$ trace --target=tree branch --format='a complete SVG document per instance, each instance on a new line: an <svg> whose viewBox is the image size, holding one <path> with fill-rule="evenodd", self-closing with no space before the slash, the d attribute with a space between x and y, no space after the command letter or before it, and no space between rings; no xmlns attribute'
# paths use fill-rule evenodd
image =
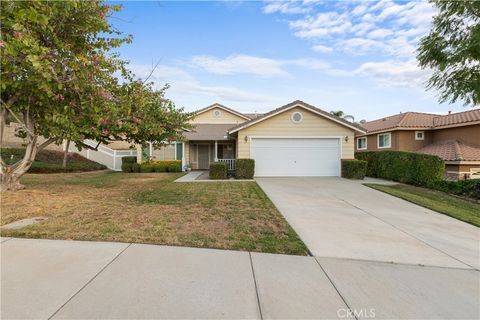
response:
<svg viewBox="0 0 480 320"><path fill-rule="evenodd" d="M19 124L25 129L28 134L32 137L34 136L34 134L27 126L24 122L25 121L20 120L20 119L9 107L9 105L10 99L6 104L2 99L1 102L6 110L10 113Z"/></svg>
<svg viewBox="0 0 480 320"><path fill-rule="evenodd" d="M37 150L40 151L44 149L46 147L52 143L53 143L59 140L60 138L56 137L58 138L50 138L48 139L38 146Z"/></svg>
<svg viewBox="0 0 480 320"><path fill-rule="evenodd" d="M5 107L1 107L0 112L0 147L3 146L3 140L4 130L6 123L6 121L7 111Z"/></svg>
<svg viewBox="0 0 480 320"><path fill-rule="evenodd" d="M148 76L147 76L145 80L143 80L144 85L152 75L153 73L156 69L160 63L160 60L159 60L152 69Z"/></svg>

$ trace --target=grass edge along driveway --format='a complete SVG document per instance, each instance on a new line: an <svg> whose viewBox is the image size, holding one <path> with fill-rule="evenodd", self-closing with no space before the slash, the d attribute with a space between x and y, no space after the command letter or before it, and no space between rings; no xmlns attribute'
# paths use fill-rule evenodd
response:
<svg viewBox="0 0 480 320"><path fill-rule="evenodd" d="M475 226L480 227L480 204L453 196L442 192L414 186L402 184L391 185L373 184L367 183L363 185L389 194L413 203L432 210L449 216Z"/></svg>
<svg viewBox="0 0 480 320"><path fill-rule="evenodd" d="M307 255L307 248L259 186L254 182L177 183L173 182L181 174L171 173L118 173L104 171L88 173L43 174L27 174L22 180L28 189L3 195L1 225L29 217L45 216L49 218L37 224L16 230L2 230L2 236L55 239L111 241L225 249L301 255Z"/></svg>

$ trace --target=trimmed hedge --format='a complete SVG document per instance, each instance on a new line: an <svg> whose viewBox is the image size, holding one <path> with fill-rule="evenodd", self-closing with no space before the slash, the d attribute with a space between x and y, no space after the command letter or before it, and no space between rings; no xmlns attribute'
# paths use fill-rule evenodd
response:
<svg viewBox="0 0 480 320"><path fill-rule="evenodd" d="M168 164L167 168L168 172L181 172L182 170L181 160L177 161L178 162Z"/></svg>
<svg viewBox="0 0 480 320"><path fill-rule="evenodd" d="M255 163L254 159L236 159L236 178L239 179L253 179L254 175Z"/></svg>
<svg viewBox="0 0 480 320"><path fill-rule="evenodd" d="M401 151L374 151L370 152L357 152L355 157L359 160L367 161L367 166L366 175L373 177L382 178L409 184L421 186L428 186L443 178L445 165L443 160L437 156Z"/></svg>
<svg viewBox="0 0 480 320"><path fill-rule="evenodd" d="M143 162L142 164L133 163L131 171L127 171L124 172L145 172L143 173L150 172L182 172L182 164L181 160L165 160L149 161L151 160ZM122 164L122 171L124 166L128 170L128 164ZM134 165L139 165L137 166Z"/></svg>
<svg viewBox="0 0 480 320"><path fill-rule="evenodd" d="M163 162L155 162L154 165L154 171L157 172L167 172L168 170L168 164L167 164Z"/></svg>
<svg viewBox="0 0 480 320"><path fill-rule="evenodd" d="M137 162L137 157L135 156L124 156L126 157L122 157L122 164L127 163L132 163L132 164Z"/></svg>
<svg viewBox="0 0 480 320"><path fill-rule="evenodd" d="M480 179L473 179L471 180L466 180L454 181L442 180L431 183L428 187L444 192L466 197L472 198L480 200Z"/></svg>
<svg viewBox="0 0 480 320"><path fill-rule="evenodd" d="M140 167L140 172L145 173L154 172L154 165L151 163L142 163Z"/></svg>
<svg viewBox="0 0 480 320"><path fill-rule="evenodd" d="M136 172L136 173L140 172L141 166L139 163L133 163L132 166L132 172Z"/></svg>
<svg viewBox="0 0 480 320"><path fill-rule="evenodd" d="M350 179L360 179L360 180L364 179L366 173L367 167L367 161L359 160L343 160L342 163L342 177Z"/></svg>
<svg viewBox="0 0 480 320"><path fill-rule="evenodd" d="M133 163L127 162L123 163L122 162L121 169L123 172L128 173L133 172L132 165L133 167Z"/></svg>
<svg viewBox="0 0 480 320"><path fill-rule="evenodd" d="M219 162L212 162L214 163L210 163L209 174L209 178L213 180L222 179L226 179L227 177L227 166L225 163Z"/></svg>

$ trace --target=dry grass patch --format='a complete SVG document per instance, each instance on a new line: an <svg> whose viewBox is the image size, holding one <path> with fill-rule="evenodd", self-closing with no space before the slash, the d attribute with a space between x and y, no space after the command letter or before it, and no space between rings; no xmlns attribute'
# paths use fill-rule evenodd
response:
<svg viewBox="0 0 480 320"><path fill-rule="evenodd" d="M60 239L116 241L232 249L306 255L307 250L305 246L255 182L215 183L172 183L181 174L163 173L151 173L129 174L106 172L94 173L39 175L27 175L22 182L27 185L27 189L2 195L2 206L1 225L25 218L37 216L44 216L50 218L40 223L17 230L2 230L2 236Z"/></svg>

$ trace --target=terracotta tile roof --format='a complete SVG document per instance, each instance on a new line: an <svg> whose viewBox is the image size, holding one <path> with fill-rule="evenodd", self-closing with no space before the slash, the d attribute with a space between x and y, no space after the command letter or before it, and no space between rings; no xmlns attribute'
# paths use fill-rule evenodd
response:
<svg viewBox="0 0 480 320"><path fill-rule="evenodd" d="M369 133L380 131L399 129L405 128L408 129L416 128L421 129L435 129L451 125L467 124L471 122L480 121L480 109L476 109L458 113L454 113L446 115L440 115L415 112L408 112L386 117L381 119L371 121L363 123L362 125L367 131Z"/></svg>
<svg viewBox="0 0 480 320"><path fill-rule="evenodd" d="M325 116L325 117L330 118L336 121L344 124L348 126L356 128L360 131L365 131L364 127L356 123L353 123L341 118L331 114L331 113L325 111L304 102L300 100L295 100L295 101L275 109L250 120L240 124L232 128L230 128L229 132L233 132L242 127L246 127L252 124L257 121L261 121L263 118L267 118L272 115L279 113L284 110L297 105L305 107Z"/></svg>
<svg viewBox="0 0 480 320"><path fill-rule="evenodd" d="M380 119L367 122L362 124L365 129L367 129L368 133L377 131L381 131L389 129L404 128L430 128L436 115L432 114L412 112L408 112L386 117Z"/></svg>
<svg viewBox="0 0 480 320"><path fill-rule="evenodd" d="M434 120L434 127L437 127L453 125L463 123L467 123L476 121L480 121L480 109L475 109L473 110L466 111L464 112L454 113L443 116L436 117Z"/></svg>
<svg viewBox="0 0 480 320"><path fill-rule="evenodd" d="M227 135L228 137L227 130L232 127L232 124L197 124L188 132L184 132L183 134L187 140L193 141L206 140L228 140Z"/></svg>
<svg viewBox="0 0 480 320"><path fill-rule="evenodd" d="M428 145L421 149L415 152L427 154L436 155L446 161L480 161L480 146L470 145L460 141L454 140L445 140Z"/></svg>

